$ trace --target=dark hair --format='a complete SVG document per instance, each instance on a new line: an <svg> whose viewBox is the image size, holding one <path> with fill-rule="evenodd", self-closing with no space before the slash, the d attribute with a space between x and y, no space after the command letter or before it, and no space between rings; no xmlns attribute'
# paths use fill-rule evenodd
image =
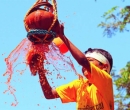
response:
<svg viewBox="0 0 130 110"><path fill-rule="evenodd" d="M102 49L94 48L95 49L89 48L89 49L85 51L85 54L89 52L91 53L94 52L98 52L104 56L105 57L106 57L109 62L111 67L110 68L110 72L113 66L113 59L111 55L108 51Z"/></svg>

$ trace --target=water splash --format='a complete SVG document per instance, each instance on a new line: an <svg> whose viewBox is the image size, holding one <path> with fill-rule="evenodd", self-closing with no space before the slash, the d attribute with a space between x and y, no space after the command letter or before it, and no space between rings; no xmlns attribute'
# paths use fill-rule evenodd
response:
<svg viewBox="0 0 130 110"><path fill-rule="evenodd" d="M70 58L65 55L61 54L58 47L54 46L56 45L52 43L50 45L46 44L39 44L35 45L26 38L21 41L21 42L9 55L5 60L7 66L6 71L3 75L3 76L7 76L7 80L6 82L8 89L3 92L6 93L8 92L13 95L15 102L12 103L12 106L16 106L18 103L17 99L15 95L15 91L17 91L11 85L11 80L15 71L14 71L17 66L21 64L25 64L26 67L25 68L21 70L17 70L18 73L19 71L22 75L27 68L31 59L32 55L36 54L40 54L45 59L45 63L43 64L48 68L44 68L46 69L46 73L48 73L48 75L52 75L52 71L58 71L57 78L62 78L66 79L65 78L64 76L63 78L59 71L61 70L70 71L74 71L77 75L77 73L74 67L73 63ZM54 67L53 70L50 70L51 65L52 66ZM53 82L54 84L54 81Z"/></svg>

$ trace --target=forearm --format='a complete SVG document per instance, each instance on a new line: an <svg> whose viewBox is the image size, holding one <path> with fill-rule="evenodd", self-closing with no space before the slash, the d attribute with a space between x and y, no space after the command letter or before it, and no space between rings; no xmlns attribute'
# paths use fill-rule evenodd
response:
<svg viewBox="0 0 130 110"><path fill-rule="evenodd" d="M67 39L65 35L64 35L60 36L60 37L64 43L65 43L72 55L79 64L84 67L90 72L90 66L89 62L85 56L73 43L68 39Z"/></svg>
<svg viewBox="0 0 130 110"><path fill-rule="evenodd" d="M41 69L43 70L40 70L38 71L39 75L40 83L43 93L46 99L51 99L58 98L58 95L55 93L53 91L45 75L45 70Z"/></svg>

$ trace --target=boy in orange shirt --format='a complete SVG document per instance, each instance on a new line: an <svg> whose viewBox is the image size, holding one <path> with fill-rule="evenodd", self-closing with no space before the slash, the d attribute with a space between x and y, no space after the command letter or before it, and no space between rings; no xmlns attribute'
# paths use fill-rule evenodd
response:
<svg viewBox="0 0 130 110"><path fill-rule="evenodd" d="M63 103L74 102L78 103L77 104L76 108L78 109L76 110L114 110L114 105L113 88L112 79L110 75L110 72L113 64L113 60L110 54L106 51L102 49L88 49L84 54L74 45L67 39L63 32L64 28L62 24L61 26L59 36L64 42L75 59L82 67L82 71L84 76L86 77L85 79L81 78L73 81L69 83L56 88L55 90L51 88L50 84L48 82L43 69L43 64L40 64L38 71L39 75L40 83L45 97L48 99L60 98ZM36 65L38 65L38 59Z"/></svg>

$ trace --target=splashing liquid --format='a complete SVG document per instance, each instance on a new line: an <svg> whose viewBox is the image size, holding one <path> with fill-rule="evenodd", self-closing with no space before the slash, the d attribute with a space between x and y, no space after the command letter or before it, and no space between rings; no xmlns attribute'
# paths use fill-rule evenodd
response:
<svg viewBox="0 0 130 110"><path fill-rule="evenodd" d="M20 64L25 64L26 66L26 68L24 70L20 71L20 74L23 74L26 69L30 63L33 55L38 54L42 57L45 61L44 65L48 65L49 68L52 64L54 68L56 71L63 70L67 70L65 71L72 70L78 75L70 58L65 56L66 55L61 54L58 47L57 47L52 43L48 45L49 44L39 44L35 45L26 38L21 41L21 42L9 55L5 60L7 67L6 71L3 75L3 76L7 76L7 80L6 82L8 89L4 91L4 93L8 92L13 95L15 102L14 102L10 105L15 106L19 103L18 102L15 95L15 91L16 91L11 85L11 80L13 76L15 68ZM57 18L57 12L56 1L54 0L52 0L53 8L55 17L52 24L48 30L49 32L53 26L54 25ZM52 73L48 67L48 71L46 68L46 72L49 73L50 76ZM57 77L60 78L62 77L59 72L59 74L57 74ZM41 1L39 0L33 5L37 5L36 4ZM27 27L25 23L25 25L28 31L28 25ZM34 74L31 75L36 75L34 71ZM29 12L33 7L28 11ZM28 15L28 12L27 14L25 17ZM47 37L46 35L45 39Z"/></svg>
<svg viewBox="0 0 130 110"><path fill-rule="evenodd" d="M26 66L26 68L24 70L20 71L20 75L21 73L22 75L28 66L30 61L31 61L31 57L35 54L40 54L44 59L46 63L43 64L49 67L49 66L53 65L54 69L57 71L61 70L70 71L74 71L77 75L77 73L71 60L70 57L64 56L66 55L61 54L59 49L53 42L49 45L45 44L39 44L35 45L26 38L21 41L21 42L9 55L5 60L7 67L6 71L3 75L3 76L7 76L7 80L6 82L8 89L4 91L4 93L8 92L13 95L15 102L12 103L12 106L16 106L18 103L17 99L16 98L15 93L16 89L11 86L11 80L13 76L15 68L19 65L21 64L25 64ZM52 71L48 71L51 69L47 68L49 69L46 69L50 76L52 73L53 75ZM61 77L60 73L58 73L57 76L58 78L59 76Z"/></svg>

